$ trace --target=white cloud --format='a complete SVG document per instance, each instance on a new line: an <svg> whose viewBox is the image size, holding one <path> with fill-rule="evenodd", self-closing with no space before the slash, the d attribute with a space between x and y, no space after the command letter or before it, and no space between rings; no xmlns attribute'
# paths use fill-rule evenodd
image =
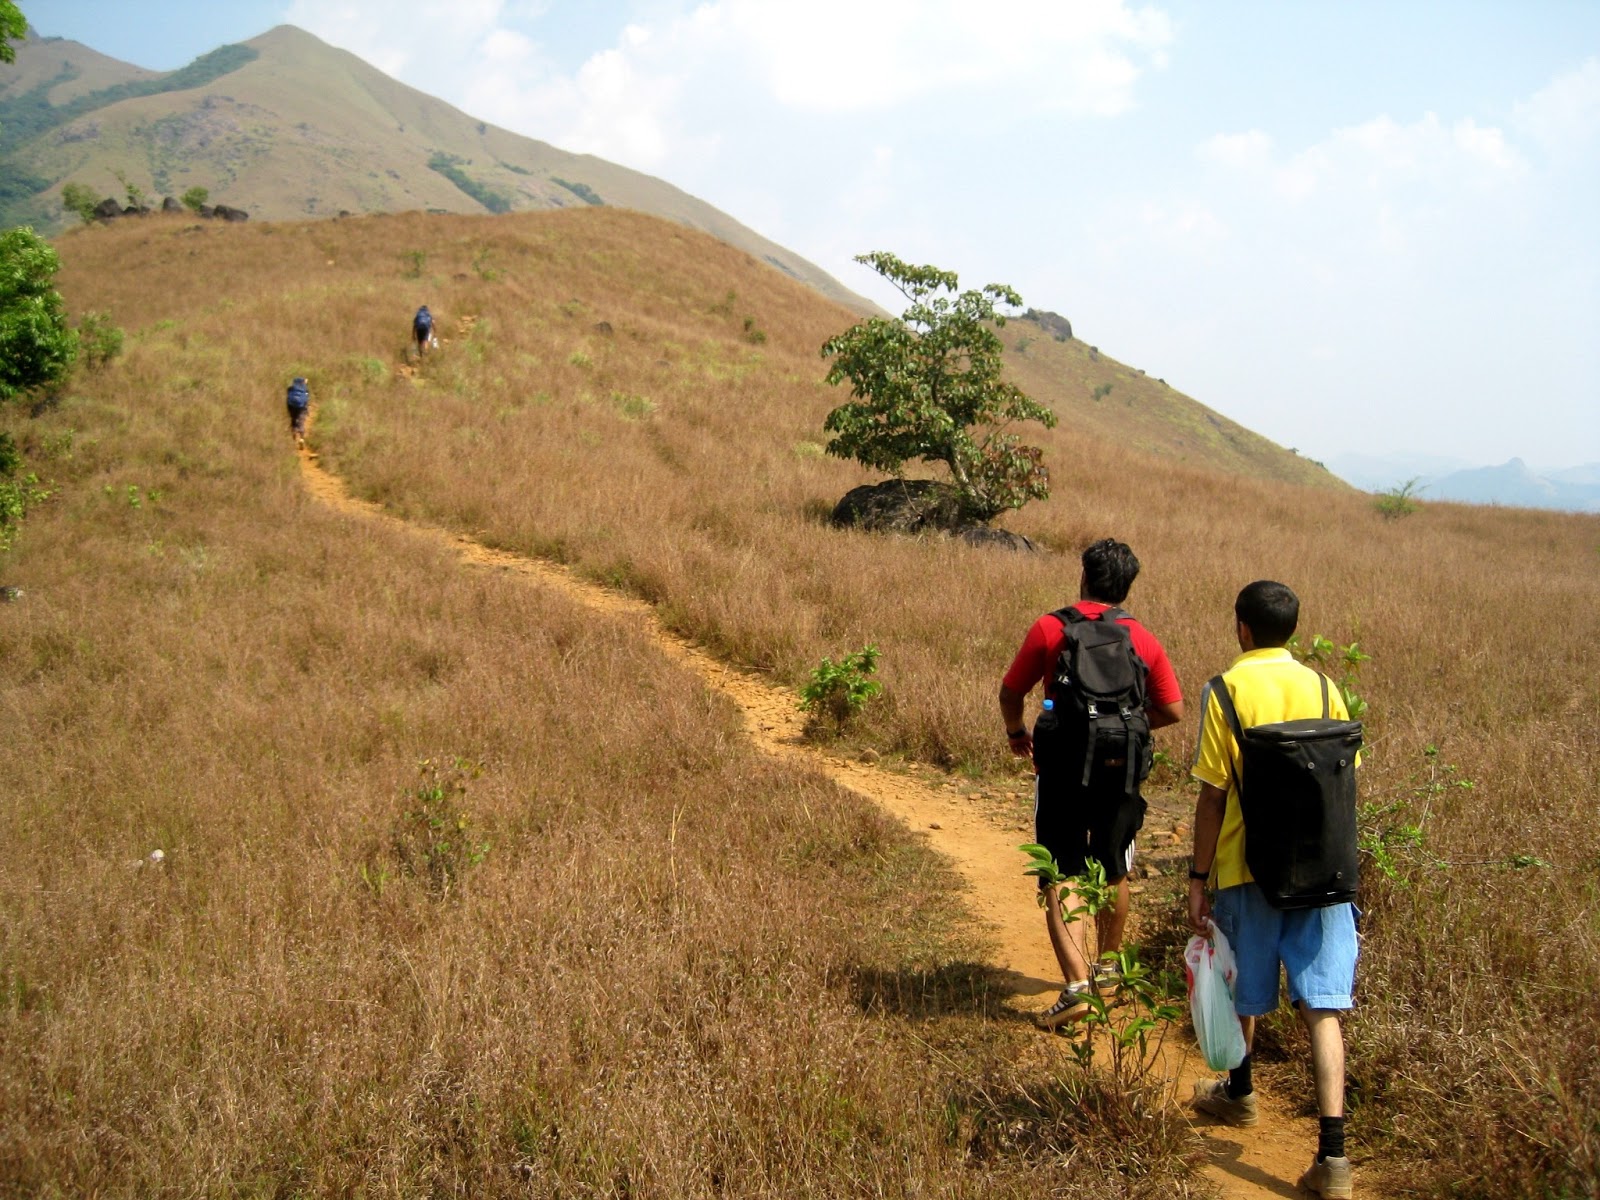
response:
<svg viewBox="0 0 1600 1200"><path fill-rule="evenodd" d="M1196 151L1201 159L1231 168L1244 170L1265 168L1270 162L1273 148L1272 137L1259 130L1252 130L1245 133L1216 135L1201 144Z"/></svg>
<svg viewBox="0 0 1600 1200"><path fill-rule="evenodd" d="M776 5L763 0L717 0L696 10L697 26L730 36L741 52L751 55L780 105L802 111L838 112L882 109L945 90L998 90L1008 102L1078 113L1115 114L1132 105L1132 88L1146 66L1160 68L1173 35L1168 18L1152 9L1133 10L1119 0L1003 0L981 5L965 0L815 0L805 5Z"/></svg>
<svg viewBox="0 0 1600 1200"><path fill-rule="evenodd" d="M1446 192L1452 188L1492 186L1525 170L1527 164L1500 129L1465 118L1448 127L1431 111L1410 124L1402 124L1386 115L1332 131L1325 139L1285 156L1277 156L1272 138L1260 131L1215 135L1197 146L1196 157L1246 177L1269 173L1274 193L1284 200L1299 205L1315 199L1353 201L1361 197L1383 197L1410 190Z"/></svg>
<svg viewBox="0 0 1600 1200"><path fill-rule="evenodd" d="M1600 58L1590 57L1576 70L1559 76L1527 100L1516 104L1514 111L1515 122L1541 145L1546 152L1557 157L1575 157L1581 154L1593 154L1596 141L1600 141Z"/></svg>

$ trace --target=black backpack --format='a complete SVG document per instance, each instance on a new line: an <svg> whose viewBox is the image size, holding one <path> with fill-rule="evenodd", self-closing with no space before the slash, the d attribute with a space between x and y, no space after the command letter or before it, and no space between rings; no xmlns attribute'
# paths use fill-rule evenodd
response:
<svg viewBox="0 0 1600 1200"><path fill-rule="evenodd" d="M1320 675L1323 716L1242 728L1232 698L1220 675L1209 682L1241 752L1235 768L1245 832L1245 862L1269 903L1280 910L1322 907L1354 900L1357 894L1358 858L1355 761L1362 744L1363 728L1359 721L1330 719L1328 679Z"/></svg>
<svg viewBox="0 0 1600 1200"><path fill-rule="evenodd" d="M1145 707L1148 668L1133 647L1130 631L1119 619L1129 615L1113 606L1093 618L1070 606L1050 614L1063 623L1065 638L1045 690L1050 705L1037 720L1034 733L1035 761L1041 771L1109 805L1138 809L1129 820L1142 820L1143 804L1139 786L1152 769L1153 747Z"/></svg>

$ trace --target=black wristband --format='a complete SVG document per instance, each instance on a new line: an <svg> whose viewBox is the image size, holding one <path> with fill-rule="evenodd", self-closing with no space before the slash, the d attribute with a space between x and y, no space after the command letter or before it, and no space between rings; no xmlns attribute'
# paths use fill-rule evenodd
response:
<svg viewBox="0 0 1600 1200"><path fill-rule="evenodd" d="M1007 732L1007 736L1009 740L1013 740L1027 736L1027 731L1025 728L1014 732L1010 731Z"/></svg>
<svg viewBox="0 0 1600 1200"><path fill-rule="evenodd" d="M1188 873L1190 880L1198 880L1203 882L1208 880L1210 875L1210 871L1200 871L1191 867Z"/></svg>

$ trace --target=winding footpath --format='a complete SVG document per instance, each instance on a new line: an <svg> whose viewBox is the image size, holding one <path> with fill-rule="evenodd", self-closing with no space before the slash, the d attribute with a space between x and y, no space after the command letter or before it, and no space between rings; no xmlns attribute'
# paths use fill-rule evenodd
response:
<svg viewBox="0 0 1600 1200"><path fill-rule="evenodd" d="M1031 832L997 804L976 803L952 782L940 787L860 761L846 759L808 745L802 735L803 722L793 694L732 668L662 626L650 604L583 580L566 568L546 561L490 549L461 534L401 520L376 505L350 496L341 480L320 468L313 450L300 449L301 474L310 495L353 520L378 523L452 547L467 567L511 572L595 612L629 622L629 629L643 631L666 657L689 670L738 706L751 741L768 755L818 771L904 822L954 865L968 886L964 897L975 918L989 929L998 947L996 965L1017 1009L1031 1012L1048 1006L1061 985L1036 901L1034 880L1023 875L1018 843L1031 839ZM1247 1130L1232 1129L1199 1116L1194 1127L1205 1137L1209 1160L1203 1172L1226 1200L1301 1196L1295 1182L1310 1161L1316 1140L1315 1118L1294 1116L1279 1098L1263 1094L1260 1125ZM1191 1043L1170 1069L1174 1094L1180 1102L1189 1096L1193 1080L1209 1075ZM1181 836L1173 817L1152 806L1142 839L1152 843Z"/></svg>

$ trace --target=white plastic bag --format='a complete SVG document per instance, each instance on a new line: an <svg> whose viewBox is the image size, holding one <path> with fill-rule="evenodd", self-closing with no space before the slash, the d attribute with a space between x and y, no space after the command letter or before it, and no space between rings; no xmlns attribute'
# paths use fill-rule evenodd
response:
<svg viewBox="0 0 1600 1200"><path fill-rule="evenodd" d="M1237 971L1233 952L1224 934L1208 919L1209 936L1194 935L1185 950L1185 965L1191 1014L1197 1042L1208 1067L1213 1070L1231 1070L1241 1064L1247 1050L1235 1008L1233 986Z"/></svg>

